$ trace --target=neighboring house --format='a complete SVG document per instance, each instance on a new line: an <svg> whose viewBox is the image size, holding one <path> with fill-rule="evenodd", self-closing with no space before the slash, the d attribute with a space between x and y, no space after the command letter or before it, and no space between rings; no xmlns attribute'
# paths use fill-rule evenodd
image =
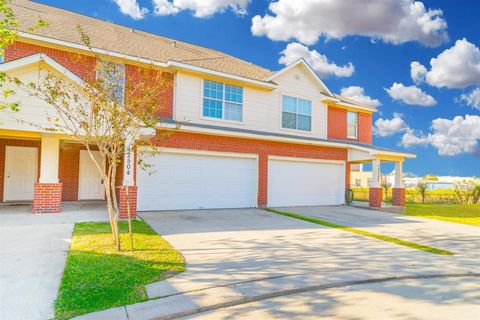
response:
<svg viewBox="0 0 480 320"><path fill-rule="evenodd" d="M352 166L351 164L350 183L351 187L357 187L366 188L370 187L370 186L372 182L373 174L371 171L364 171L363 168L363 164L353 164Z"/></svg>
<svg viewBox="0 0 480 320"><path fill-rule="evenodd" d="M402 162L413 155L372 146L372 115L376 109L339 96L331 92L304 60L299 60L276 73L220 52L128 28L55 8L23 0L14 0L12 4L22 30L18 42L5 50L5 60L0 69L24 79L35 79L40 69L60 72L73 81L80 81L92 75L96 61L81 41L76 29L77 24L84 26L91 39L93 50L123 65L125 81L133 81L134 69L151 64L173 82L158 105L165 123L158 130L182 120L185 124L162 146L161 153L153 156L147 149L138 148L137 155L153 164L153 173L140 170L123 174L121 169L118 185L137 193L138 210L159 210L304 205L335 205L344 203L345 189L349 182L350 164L372 163L373 167L370 201L372 206L381 206L380 161L395 162L397 175L395 190L396 205L404 205L404 191L402 183ZM59 212L61 201L103 199L102 181L82 147L68 136L53 135L14 120L15 114L5 112L1 114L0 164L5 168L0 171L0 201L34 201L34 212ZM21 116L42 124L52 107L22 92L14 97L21 102ZM41 16L50 26L33 34L25 31Z"/></svg>

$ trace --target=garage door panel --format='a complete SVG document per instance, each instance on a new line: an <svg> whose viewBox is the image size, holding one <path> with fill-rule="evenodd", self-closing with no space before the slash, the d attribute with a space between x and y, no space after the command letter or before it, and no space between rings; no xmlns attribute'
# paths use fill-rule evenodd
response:
<svg viewBox="0 0 480 320"><path fill-rule="evenodd" d="M256 158L246 158L206 155L170 153L162 153L154 155L144 153L142 159L151 165L148 171L153 173L151 174L140 169L137 173L138 189L138 211L213 208L252 207L256 205Z"/></svg>
<svg viewBox="0 0 480 320"><path fill-rule="evenodd" d="M345 166L341 163L311 162L307 161L269 160L268 185L268 206L275 206L316 205L329 205L342 204L344 201L345 179Z"/></svg>

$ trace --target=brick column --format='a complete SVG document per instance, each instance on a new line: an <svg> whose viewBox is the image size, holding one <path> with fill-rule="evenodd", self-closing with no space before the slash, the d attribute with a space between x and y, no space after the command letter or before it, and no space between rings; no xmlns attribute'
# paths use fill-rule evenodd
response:
<svg viewBox="0 0 480 320"><path fill-rule="evenodd" d="M405 192L405 188L393 188L392 191L392 204L395 206L405 207L406 201Z"/></svg>
<svg viewBox="0 0 480 320"><path fill-rule="evenodd" d="M35 183L34 188L34 193L33 208L32 212L35 214L52 213L60 213L61 211L62 183Z"/></svg>
<svg viewBox="0 0 480 320"><path fill-rule="evenodd" d="M369 206L372 207L377 208L381 207L381 204L383 200L383 189L381 188L375 187L371 187L369 190Z"/></svg>
<svg viewBox="0 0 480 320"><path fill-rule="evenodd" d="M267 201L268 201L267 197L268 191L268 155L264 154L259 154L258 167L258 207L263 207L267 206Z"/></svg>
<svg viewBox="0 0 480 320"><path fill-rule="evenodd" d="M130 214L132 219L136 218L137 204L137 186L122 186L119 190L119 203L118 201L119 209L119 215L120 219L128 219L128 203L130 206ZM128 200L127 197L127 189L128 191Z"/></svg>

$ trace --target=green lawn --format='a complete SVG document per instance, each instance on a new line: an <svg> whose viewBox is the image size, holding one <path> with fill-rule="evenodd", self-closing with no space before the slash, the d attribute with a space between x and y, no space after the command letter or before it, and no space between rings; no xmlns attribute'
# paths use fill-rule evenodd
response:
<svg viewBox="0 0 480 320"><path fill-rule="evenodd" d="M142 221L133 221L135 253L130 253L128 226L126 222L120 222L121 238L124 252L116 252L113 246L109 223L76 223L75 229L62 280L58 297L55 303L55 318L64 319L95 311L147 300L147 294L143 285L163 279L185 270L185 266L182 256L167 242Z"/></svg>
<svg viewBox="0 0 480 320"><path fill-rule="evenodd" d="M286 216L305 221L324 226L337 229L348 232L376 239L419 250L439 255L453 255L453 253L447 250L440 249L396 238L379 234L378 234L363 230L340 225L327 221L309 217L305 216L292 212L287 212L269 208L265 208L264 210L270 212L281 215Z"/></svg>
<svg viewBox="0 0 480 320"><path fill-rule="evenodd" d="M477 226L480 226L480 204L413 204L407 203L406 211L405 214L409 215L435 219Z"/></svg>

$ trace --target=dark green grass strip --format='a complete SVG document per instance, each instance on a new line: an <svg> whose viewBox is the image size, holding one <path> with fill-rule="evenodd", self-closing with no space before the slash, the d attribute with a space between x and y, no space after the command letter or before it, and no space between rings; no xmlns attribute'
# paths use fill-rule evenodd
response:
<svg viewBox="0 0 480 320"><path fill-rule="evenodd" d="M324 226L329 227L356 234L392 243L427 252L439 255L445 255L450 256L454 254L447 250L439 249L403 240L362 230L344 226L333 223L326 221L317 219L291 212L287 212L273 209L269 208L266 208L263 210L273 213L294 218Z"/></svg>

